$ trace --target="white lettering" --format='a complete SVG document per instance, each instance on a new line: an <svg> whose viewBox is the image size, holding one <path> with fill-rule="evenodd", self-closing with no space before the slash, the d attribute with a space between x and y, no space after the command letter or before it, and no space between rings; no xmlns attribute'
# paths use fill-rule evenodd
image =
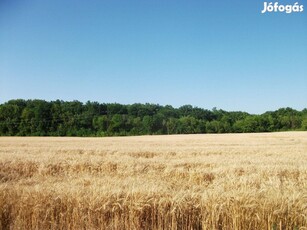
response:
<svg viewBox="0 0 307 230"><path fill-rule="evenodd" d="M300 3L296 2L292 5L279 5L279 3L277 2L264 2L263 9L261 12L263 14L267 12L284 12L288 14L292 13L293 12L303 12L304 10L304 6L298 4Z"/></svg>

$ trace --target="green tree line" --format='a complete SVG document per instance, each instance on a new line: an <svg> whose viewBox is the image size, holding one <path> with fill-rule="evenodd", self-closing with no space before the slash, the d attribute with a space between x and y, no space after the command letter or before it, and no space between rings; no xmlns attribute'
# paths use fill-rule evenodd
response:
<svg viewBox="0 0 307 230"><path fill-rule="evenodd" d="M138 103L129 105L125 105L116 103L107 103L70 101L70 102L58 100L49 102L44 100L26 100L18 99L9 101L0 105L0 136L109 136L171 134L223 133L239 133L262 132L284 131L295 130L307 130L307 109L300 111L295 110L291 108L282 108L275 111L270 111L259 115L255 115L240 111L236 112L229 112L219 109L208 110L188 105L184 105L178 108L175 108L169 105L163 106L156 104L142 104Z"/></svg>

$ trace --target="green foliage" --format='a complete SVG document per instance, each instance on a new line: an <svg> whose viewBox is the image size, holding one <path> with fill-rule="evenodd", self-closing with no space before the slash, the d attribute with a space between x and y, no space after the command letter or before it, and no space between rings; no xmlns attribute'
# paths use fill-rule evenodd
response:
<svg viewBox="0 0 307 230"><path fill-rule="evenodd" d="M282 108L275 111L267 112L261 115L252 115L245 112L230 112L215 109L207 110L189 105L185 105L178 108L174 108L169 105L163 106L155 104L140 104L124 105L116 103L105 104L101 104L97 102L89 102L83 103L76 101L67 102L59 100L49 102L42 100L19 100L12 100L0 105L0 135L13 136L17 135L22 136L102 136L125 135L180 134L211 133L227 133L236 132L240 133L253 132L265 132L295 130L307 130L307 109L299 111L289 108Z"/></svg>
<svg viewBox="0 0 307 230"><path fill-rule="evenodd" d="M305 117L302 122L302 128L301 126L302 130L307 131L307 117Z"/></svg>

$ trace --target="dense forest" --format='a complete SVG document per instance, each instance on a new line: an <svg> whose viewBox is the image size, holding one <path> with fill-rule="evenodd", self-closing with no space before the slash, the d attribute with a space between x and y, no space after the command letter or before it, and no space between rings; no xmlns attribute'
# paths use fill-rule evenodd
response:
<svg viewBox="0 0 307 230"><path fill-rule="evenodd" d="M19 99L12 100L0 105L0 135L5 136L92 136L138 135L169 134L223 133L271 132L276 131L301 130L307 130L307 109L300 111L289 108L283 108L258 115L254 115L243 112L230 112L215 109L209 110L187 105L176 108L169 105L163 106L156 104L138 104L126 105L115 103L108 103L88 102L84 103L77 101L68 102L59 100L49 102L42 100L26 100Z"/></svg>

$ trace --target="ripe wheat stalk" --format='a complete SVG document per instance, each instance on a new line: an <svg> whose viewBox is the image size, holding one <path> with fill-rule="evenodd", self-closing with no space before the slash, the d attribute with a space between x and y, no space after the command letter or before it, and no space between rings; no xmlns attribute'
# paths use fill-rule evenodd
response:
<svg viewBox="0 0 307 230"><path fill-rule="evenodd" d="M0 137L0 230L5 229L307 229L307 132L289 132L287 133L259 134L204 135L157 136L110 138L36 138Z"/></svg>

